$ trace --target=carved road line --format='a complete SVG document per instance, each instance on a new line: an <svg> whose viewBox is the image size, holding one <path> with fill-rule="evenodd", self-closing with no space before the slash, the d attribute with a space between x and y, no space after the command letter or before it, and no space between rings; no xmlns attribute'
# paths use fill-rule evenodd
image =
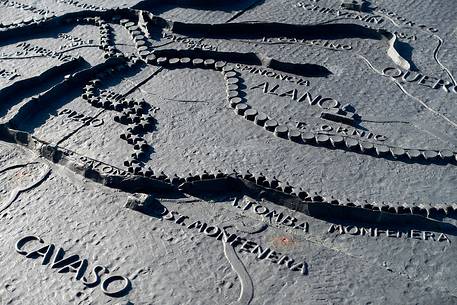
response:
<svg viewBox="0 0 457 305"><path fill-rule="evenodd" d="M434 37L438 39L438 44L435 50L434 51L434 58L435 60L440 66L448 75L452 81L454 85L457 85L457 83L454 77L448 68L442 64L438 57L438 54L439 50L444 43L443 39L437 35L435 34L433 34Z"/></svg>
<svg viewBox="0 0 457 305"><path fill-rule="evenodd" d="M252 280L247 271L244 265L239 258L236 253L233 247L227 243L222 240L223 247L224 253L232 268L237 274L241 284L241 288L240 295L238 301L239 305L248 305L252 301L254 293L254 289Z"/></svg>
<svg viewBox="0 0 457 305"><path fill-rule="evenodd" d="M1 170L0 168L0 173L2 173L9 170L17 168L24 167L31 164L35 164L39 162L26 162L28 163L23 163L11 165L3 168Z"/></svg>
<svg viewBox="0 0 457 305"><path fill-rule="evenodd" d="M438 112L432 108L428 106L428 105L418 98L409 93L398 81L393 78L390 78L402 92L419 103L425 108L437 116L438 116L445 120L451 125L455 128L457 128L457 124L444 115ZM365 61L368 67L369 67L379 75L383 75L383 73L375 68L364 56L360 55L358 55L359 57Z"/></svg>
<svg viewBox="0 0 457 305"><path fill-rule="evenodd" d="M43 174L30 184L28 186L20 188L14 188L12 192L9 199L6 203L5 202L1 208L0 206L0 213L4 212L6 209L10 207L12 203L16 200L21 193L33 188L37 186L47 178L51 171L50 167L46 165L47 169L46 170Z"/></svg>

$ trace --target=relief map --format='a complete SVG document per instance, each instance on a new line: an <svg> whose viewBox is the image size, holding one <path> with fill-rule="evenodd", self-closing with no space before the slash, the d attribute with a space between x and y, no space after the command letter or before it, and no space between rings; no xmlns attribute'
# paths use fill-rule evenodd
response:
<svg viewBox="0 0 457 305"><path fill-rule="evenodd" d="M453 268L457 252L457 3L452 0L214 0L0 0L0 305L155 305L324 305L329 304L382 305L457 305L457 267Z"/></svg>

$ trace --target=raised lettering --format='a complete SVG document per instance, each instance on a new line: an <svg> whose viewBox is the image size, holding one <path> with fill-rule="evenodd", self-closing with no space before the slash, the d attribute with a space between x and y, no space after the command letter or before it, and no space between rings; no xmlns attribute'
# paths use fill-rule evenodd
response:
<svg viewBox="0 0 457 305"><path fill-rule="evenodd" d="M447 234L441 233L440 234L438 237L438 241L440 242L443 241L447 241L448 243L452 243L451 242L447 236L445 235Z"/></svg>
<svg viewBox="0 0 457 305"><path fill-rule="evenodd" d="M354 235L358 235L360 232L358 227L354 226L347 226L345 227L344 228L344 232L347 234Z"/></svg>
<svg viewBox="0 0 457 305"><path fill-rule="evenodd" d="M298 94L296 89L292 89L294 90L290 90L283 93L278 96L283 97L290 96L292 100L296 100Z"/></svg>
<svg viewBox="0 0 457 305"><path fill-rule="evenodd" d="M215 226L208 226L208 227L204 229L204 234L210 236L210 237L214 237L218 236L221 232L221 229Z"/></svg>
<svg viewBox="0 0 457 305"><path fill-rule="evenodd" d="M309 229L309 225L306 221L305 223L301 223L295 226L294 229L304 230L303 231L303 232L308 233Z"/></svg>
<svg viewBox="0 0 457 305"><path fill-rule="evenodd" d="M102 282L102 289L103 293L109 296L114 297L119 297L124 295L130 288L131 284L129 279L125 277L117 275L115 275L109 277ZM120 289L113 291L109 291L108 289L111 283L116 282L117 281L121 281L125 284Z"/></svg>
<svg viewBox="0 0 457 305"><path fill-rule="evenodd" d="M297 100L299 101L297 102L304 102L302 101L307 100L310 105L315 105L321 98L320 94L313 99L310 93L308 92L307 92Z"/></svg>
<svg viewBox="0 0 457 305"><path fill-rule="evenodd" d="M299 263L290 267L290 270L295 271L299 271L303 274L301 275L307 275L308 273L308 266L306 262L302 262L304 263Z"/></svg>
<svg viewBox="0 0 457 305"><path fill-rule="evenodd" d="M331 224L328 230L328 233L332 233L336 231L339 231L339 234L344 234L344 230L342 226L343 225L339 225Z"/></svg>
<svg viewBox="0 0 457 305"><path fill-rule="evenodd" d="M285 265L289 268L293 265L294 261L294 260L285 255L283 255L283 257L282 255L278 261L278 264L281 265L285 263L287 264Z"/></svg>
<svg viewBox="0 0 457 305"><path fill-rule="evenodd" d="M258 245L254 242L250 241L245 241L242 245L240 249L239 248L239 252L252 252L252 250Z"/></svg>
<svg viewBox="0 0 457 305"><path fill-rule="evenodd" d="M27 255L28 253L28 252L22 249L24 245L32 241L37 241L40 243L44 243L44 242L41 238L34 236L30 235L32 236L27 236L20 239L16 242L15 246L16 252L22 255Z"/></svg>
<svg viewBox="0 0 457 305"><path fill-rule="evenodd" d="M42 264L43 265L44 265L48 264L51 258L54 251L55 247L53 244L49 244L51 245L48 245L32 251L27 254L26 257L28 258L32 258L34 259L40 257L40 256L43 257Z"/></svg>
<svg viewBox="0 0 457 305"><path fill-rule="evenodd" d="M399 69L398 68L388 67L389 68L385 68L382 72L383 75L388 76L395 78L402 76L403 72ZM398 73L393 73L393 72L397 72Z"/></svg>
<svg viewBox="0 0 457 305"><path fill-rule="evenodd" d="M207 225L206 223L203 223L199 221L196 221L192 223L186 228L191 229L195 228L199 229L199 231L200 233L204 231Z"/></svg>
<svg viewBox="0 0 457 305"><path fill-rule="evenodd" d="M293 227L296 224L294 223L298 220L294 217L292 217L287 215L287 216L282 219L281 224Z"/></svg>
<svg viewBox="0 0 457 305"><path fill-rule="evenodd" d="M266 93L268 92L269 83L267 82L263 82L265 83L262 83L258 85L256 85L250 88L251 89L263 88L263 92Z"/></svg>
<svg viewBox="0 0 457 305"><path fill-rule="evenodd" d="M276 252L272 250L270 250L270 251L266 258L271 260L274 263L278 262L279 256L280 255L282 254Z"/></svg>
<svg viewBox="0 0 457 305"><path fill-rule="evenodd" d="M85 271L87 267L88 263L86 259L82 259L84 260L79 260L71 264L67 265L62 268L58 270L58 273L62 273L73 272L75 273L75 280L80 280L84 274Z"/></svg>
<svg viewBox="0 0 457 305"><path fill-rule="evenodd" d="M275 218L276 216L276 222L280 222L281 218L282 220L283 215L282 213L278 213L274 210L273 210L269 212L264 216L270 218L270 222L274 216Z"/></svg>
<svg viewBox="0 0 457 305"><path fill-rule="evenodd" d="M254 208L254 212L257 214L261 215L269 212L269 209L268 208L261 205L256 205Z"/></svg>
<svg viewBox="0 0 457 305"><path fill-rule="evenodd" d="M433 232L424 231L422 232L423 234L423 240L428 240L429 238L434 241L435 240L434 237L435 237Z"/></svg>
<svg viewBox="0 0 457 305"><path fill-rule="evenodd" d="M51 265L51 268L61 268L68 265L72 264L79 260L79 256L78 255L74 255L66 257L67 258L64 257L65 253L65 251L61 248L59 248L56 254L55 253L54 259Z"/></svg>
<svg viewBox="0 0 457 305"><path fill-rule="evenodd" d="M419 239L419 240L422 239L422 235L420 231L418 230L411 229L410 232L410 238Z"/></svg>
<svg viewBox="0 0 457 305"><path fill-rule="evenodd" d="M264 250L258 245L256 246L255 246L251 252L251 253L256 254L258 259L264 259L269 254L270 250L271 249L267 248Z"/></svg>
<svg viewBox="0 0 457 305"><path fill-rule="evenodd" d="M81 282L86 286L90 288L97 286L100 282L101 281L101 277L100 272L104 272L102 274L108 273L108 271L106 267L98 265L95 265L93 268L91 273L94 278L95 279L91 282L88 281L84 275L81 279Z"/></svg>

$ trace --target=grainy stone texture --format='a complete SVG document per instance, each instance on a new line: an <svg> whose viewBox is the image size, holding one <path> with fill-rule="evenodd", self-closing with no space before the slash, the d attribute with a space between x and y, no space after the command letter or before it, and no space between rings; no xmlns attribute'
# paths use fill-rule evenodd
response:
<svg viewBox="0 0 457 305"><path fill-rule="evenodd" d="M0 304L138 304L262 304L457 304L455 255L457 230L457 115L456 6L452 1L328 0L146 1L0 0L0 281Z"/></svg>

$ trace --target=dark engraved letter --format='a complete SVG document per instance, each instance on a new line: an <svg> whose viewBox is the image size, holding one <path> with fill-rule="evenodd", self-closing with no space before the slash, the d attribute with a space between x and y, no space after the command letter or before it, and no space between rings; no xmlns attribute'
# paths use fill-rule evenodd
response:
<svg viewBox="0 0 457 305"><path fill-rule="evenodd" d="M93 287L97 286L99 284L101 280L101 275L98 273L103 272L102 274L108 273L108 271L106 267L98 265L95 265L92 270L91 274L93 274L94 280L91 282L90 282L85 278L87 277L82 277L81 282L86 286L90 288Z"/></svg>
<svg viewBox="0 0 457 305"><path fill-rule="evenodd" d="M36 240L40 242L40 243L44 243L44 242L41 238L34 236L27 236L23 238L22 238L16 242L15 248L17 252L18 253L22 255L26 255L29 253L26 251L22 250L22 247L27 243L31 241Z"/></svg>
<svg viewBox="0 0 457 305"><path fill-rule="evenodd" d="M113 297L120 297L124 295L130 290L131 284L129 279L125 277L117 275L115 275L109 277L102 282L102 291L107 295ZM108 289L110 285L111 284L116 281L123 281L125 285L118 290L116 291L109 291Z"/></svg>

